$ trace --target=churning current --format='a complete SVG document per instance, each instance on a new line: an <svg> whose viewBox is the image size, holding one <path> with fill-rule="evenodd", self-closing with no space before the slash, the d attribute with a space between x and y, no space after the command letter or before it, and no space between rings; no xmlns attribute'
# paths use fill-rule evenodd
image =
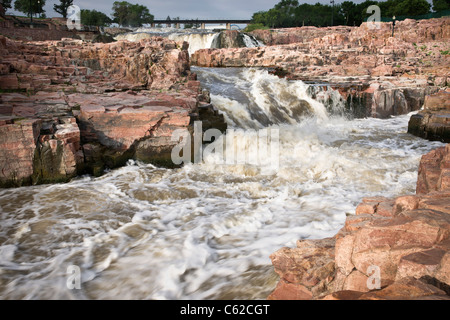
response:
<svg viewBox="0 0 450 320"><path fill-rule="evenodd" d="M0 299L265 299L275 287L278 280L268 255L285 246L294 247L297 239L313 239L333 236L343 225L347 214L354 214L356 206L363 197L376 195L393 196L414 193L420 156L442 144L416 138L406 133L409 115L386 119L351 119L346 115L338 95L331 90L321 90L298 81L283 80L257 69L195 69L203 86L210 90L213 104L224 114L230 128L238 129L233 141L238 152L245 152L252 142L245 135L266 128L277 128L279 132L279 167L269 175L261 173L262 167L246 164L217 164L213 155L205 157L202 163L188 164L180 169L165 169L131 161L125 167L111 171L98 178L86 176L75 179L71 183L0 190ZM79 282L73 279L79 274Z"/></svg>

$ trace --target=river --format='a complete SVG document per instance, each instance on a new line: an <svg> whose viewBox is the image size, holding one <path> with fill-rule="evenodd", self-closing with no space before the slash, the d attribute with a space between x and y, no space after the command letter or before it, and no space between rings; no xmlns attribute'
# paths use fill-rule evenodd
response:
<svg viewBox="0 0 450 320"><path fill-rule="evenodd" d="M236 130L235 142L238 152L243 152L253 144L246 136L267 128L279 131L279 155L277 168L268 174L258 165L219 163L213 153L205 157L202 163L188 164L179 169L165 169L131 161L124 167L110 171L101 177L82 176L68 183L0 190L0 299L265 299L275 287L278 280L269 258L270 254L285 246L294 247L297 239L315 239L333 236L344 224L346 215L354 214L356 206L363 197L376 195L395 196L414 193L420 156L443 144L423 140L406 133L410 114L388 119L354 119L346 113L337 94L330 89L324 91L301 82L280 79L260 69L211 69L193 68L205 88L210 90L213 104L224 114L230 129ZM80 283L72 282L78 271L82 273ZM310 96L313 91L319 94L315 101Z"/></svg>
<svg viewBox="0 0 450 320"><path fill-rule="evenodd" d="M161 36L177 42L181 42L185 41L189 43L188 51L190 55L199 49L214 48L223 48L222 44L218 40L219 36L223 30L205 29L206 30L198 29L186 29L164 28L137 28L132 32L118 35L114 38L117 40L125 40L134 42L149 38L156 36ZM264 46L264 44L252 36L240 31L238 36L241 40L241 46L251 47Z"/></svg>

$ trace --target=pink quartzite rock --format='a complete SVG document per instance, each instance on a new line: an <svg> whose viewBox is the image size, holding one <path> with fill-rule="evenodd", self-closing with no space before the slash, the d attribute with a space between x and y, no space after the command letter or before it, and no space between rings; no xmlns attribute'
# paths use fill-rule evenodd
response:
<svg viewBox="0 0 450 320"><path fill-rule="evenodd" d="M423 109L418 113L412 116L408 125L408 132L417 136L431 140L436 140L444 142L450 142L450 90L443 90L431 95L427 95L424 102Z"/></svg>
<svg viewBox="0 0 450 320"><path fill-rule="evenodd" d="M134 43L126 41L103 44L86 42L72 39L63 39L59 41L29 42L16 41L0 36L0 89L7 92L0 94L0 146L2 150L0 157L0 187L36 183L65 182L78 174L87 173L101 175L106 168L113 168L124 165L130 158L172 167L170 154L175 142L171 140L172 133L178 129L190 130L191 121L200 119L199 104L206 104L210 102L208 95L204 94L195 74L190 72L189 57L186 44L179 45L173 41L160 37L154 37ZM216 114L203 112L211 119L225 121Z"/></svg>
<svg viewBox="0 0 450 320"><path fill-rule="evenodd" d="M425 155L423 155L420 163L416 191L417 194L426 194L435 191L442 191L449 190L449 186L447 182L448 172L446 170L450 164L449 159L450 146L448 144L446 147L438 148Z"/></svg>
<svg viewBox="0 0 450 320"><path fill-rule="evenodd" d="M385 118L395 115L405 114L421 109L426 96L435 93L448 82L450 71L450 60L446 54L450 37L450 18L445 17L440 19L400 21L394 37L392 37L391 23L380 23L380 29L372 29L365 23L358 27L338 27L318 28L310 27L264 30L254 31L253 35L265 42L267 46L254 48L206 49L196 51L191 57L191 64L204 67L265 67L275 69L274 73L288 78L328 83L339 91L351 110L359 117L370 117Z"/></svg>
<svg viewBox="0 0 450 320"><path fill-rule="evenodd" d="M335 238L316 241L299 241L295 249L285 248L281 249L270 256L276 272L278 273L283 281L271 296L271 300L284 295L283 288L289 288L290 293L285 295L292 297L306 297L310 298L327 290L329 284L332 280L335 266L334 259L334 248ZM301 292L296 294L294 288L300 288Z"/></svg>
<svg viewBox="0 0 450 320"><path fill-rule="evenodd" d="M3 150L0 154L0 165L1 169L0 176L0 183L8 185L22 185L30 182L33 171L33 159L39 134L41 124L41 120L21 120L10 117L8 121L4 116L4 123L0 127L0 150Z"/></svg>
<svg viewBox="0 0 450 320"><path fill-rule="evenodd" d="M404 196L393 199L382 197L365 198L356 210L357 215L348 216L345 225L332 240L306 240L307 245L291 249L284 247L270 256L275 270L280 276L280 283L269 297L271 299L309 299L346 300L364 299L368 300L393 299L450 299L450 189L448 184L442 183L446 174L447 160L450 155L450 147L446 146L433 151L422 157L418 182L418 191L416 195ZM379 287L374 286L377 278Z"/></svg>

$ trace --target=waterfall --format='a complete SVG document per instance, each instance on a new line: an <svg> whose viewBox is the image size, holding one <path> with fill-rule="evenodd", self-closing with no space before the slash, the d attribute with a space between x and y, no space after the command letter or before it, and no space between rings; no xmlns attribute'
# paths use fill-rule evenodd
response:
<svg viewBox="0 0 450 320"><path fill-rule="evenodd" d="M281 247L295 247L298 239L316 239L334 236L344 225L347 214L353 214L361 198L382 195L388 197L415 192L418 165L422 155L442 145L406 134L408 115L386 119L349 119L338 115L339 102L331 89L278 78L261 69L239 69L235 68L207 69L193 67L203 86L211 92L212 102L226 116L231 128L223 138L225 147L219 138L204 148L215 152L205 153L203 163L188 164L178 169L167 169L131 161L124 167L109 171L100 177L83 176L65 184L44 185L0 190L0 299L5 300L47 300L70 299L109 300L265 300L279 280L268 257ZM266 129L279 132L276 172L268 171L273 165L271 156L256 164L247 162L220 163L220 153L252 156L261 151L261 140ZM80 289L73 290L69 287L74 279L80 281Z"/></svg>
<svg viewBox="0 0 450 320"><path fill-rule="evenodd" d="M272 125L283 124L296 124L309 117L314 117L322 121L327 121L331 115L343 115L345 108L344 102L338 92L328 87L310 85L300 81L289 81L270 74L266 69L240 69L228 68L222 71L223 75L219 79L215 69L192 68L199 74L200 79L210 91L213 104L222 111L229 125L244 128L260 128ZM215 83L209 88L208 83Z"/></svg>
<svg viewBox="0 0 450 320"><path fill-rule="evenodd" d="M228 35L224 31L219 32L212 30L184 29L162 28L139 28L132 32L118 35L114 38L117 40L139 41L143 39L147 39L156 36L162 36L175 41L180 42L185 41L189 43L189 48L188 50L190 55L200 49L234 47L254 47L263 46L265 45L252 36L243 33L239 33L236 38L230 40ZM222 37L222 41L218 39Z"/></svg>
<svg viewBox="0 0 450 320"><path fill-rule="evenodd" d="M264 46L264 43L263 43L255 38L256 37L243 33L242 34L242 35L244 42L246 46L246 47L250 48L255 47L260 47Z"/></svg>
<svg viewBox="0 0 450 320"><path fill-rule="evenodd" d="M204 49L212 47L213 40L217 37L217 33L173 33L168 36L169 39L176 41L185 41L189 43L189 47L188 51L190 55L196 51L200 49Z"/></svg>

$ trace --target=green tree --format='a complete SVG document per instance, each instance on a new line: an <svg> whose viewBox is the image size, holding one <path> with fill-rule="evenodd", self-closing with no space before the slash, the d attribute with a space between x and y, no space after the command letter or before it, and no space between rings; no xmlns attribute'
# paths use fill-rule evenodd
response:
<svg viewBox="0 0 450 320"><path fill-rule="evenodd" d="M421 15L426 14L430 12L431 5L425 0L388 0L380 3L379 4L381 11L382 16L386 17L399 16L410 15L408 16Z"/></svg>
<svg viewBox="0 0 450 320"><path fill-rule="evenodd" d="M251 32L255 30L263 30L270 29L264 25L260 23L256 24L251 24L247 26L244 30L244 32Z"/></svg>
<svg viewBox="0 0 450 320"><path fill-rule="evenodd" d="M0 3L5 10L6 11L8 10L6 9L11 9L12 7L12 0L0 0Z"/></svg>
<svg viewBox="0 0 450 320"><path fill-rule="evenodd" d="M430 12L431 5L425 0L404 0L400 2L399 2L395 8L398 15L422 15L426 14Z"/></svg>
<svg viewBox="0 0 450 320"><path fill-rule="evenodd" d="M142 25L152 23L154 19L154 16L150 14L150 12L148 8L142 5L136 4L132 5L130 5L129 10L128 21L128 25L131 27L141 27Z"/></svg>
<svg viewBox="0 0 450 320"><path fill-rule="evenodd" d="M129 14L129 3L125 1L115 1L113 4L113 14L114 22L118 23L121 26L125 26L127 22L127 18Z"/></svg>
<svg viewBox="0 0 450 320"><path fill-rule="evenodd" d="M103 13L95 10L90 10L82 9L81 12L81 22L83 25L96 26L105 27L103 26L108 26L112 23L112 19L110 17Z"/></svg>
<svg viewBox="0 0 450 320"><path fill-rule="evenodd" d="M266 17L267 12L263 11L259 11L255 13L254 13L252 17L252 22L255 24L259 24L267 26L267 22Z"/></svg>
<svg viewBox="0 0 450 320"><path fill-rule="evenodd" d="M28 16L30 16L30 12L33 16L42 15L46 12L43 8L45 5L46 0L31 1L31 3L30 4L30 0L16 0L14 4L14 9L27 15Z"/></svg>
<svg viewBox="0 0 450 320"><path fill-rule="evenodd" d="M131 4L125 1L119 2L117 1L113 3L113 12L114 22L115 22L122 26L139 27L145 24L152 23L154 19L154 16L150 14L150 12L148 8L142 5L136 4Z"/></svg>
<svg viewBox="0 0 450 320"><path fill-rule="evenodd" d="M351 24L349 23L354 20L355 13L356 9L356 5L353 2L349 1L345 1L341 4L339 13L343 15L344 16L345 24L347 25Z"/></svg>
<svg viewBox="0 0 450 320"><path fill-rule="evenodd" d="M276 4L274 8L277 12L278 10L277 17L277 22L276 22L278 27L289 27L294 26L296 25L295 12L296 8L299 6L299 2L296 0L281 0L278 4Z"/></svg>
<svg viewBox="0 0 450 320"><path fill-rule="evenodd" d="M450 8L450 0L433 0L433 11L437 12L445 10L449 10Z"/></svg>
<svg viewBox="0 0 450 320"><path fill-rule="evenodd" d="M306 25L322 27L331 25L332 21L334 25L353 25L358 26L368 18L372 13L367 13L367 9L372 5L378 5L381 10L381 15L387 17L406 15L419 15L428 13L430 10L430 4L425 0L389 0L383 1L367 0L361 3L357 4L352 1L344 1L340 4L336 4L334 7L328 4L317 3L312 5L305 3L301 4L296 0L281 0L271 9L267 11L259 11L253 14L252 19L252 23L256 25L261 25L272 28L291 27ZM450 0L434 0L438 9L446 8L446 4L450 2Z"/></svg>
<svg viewBox="0 0 450 320"><path fill-rule="evenodd" d="M277 28L281 27L282 16L280 11L274 8L273 8L269 10L266 15L267 23L271 28Z"/></svg>
<svg viewBox="0 0 450 320"><path fill-rule="evenodd" d="M370 0L365 0L367 1L361 3L356 6L355 19L354 17L355 23L355 25L358 26L362 23L367 20L367 18L373 13L367 13L367 10L370 6L375 5L379 6L381 10L381 14L383 17L384 13L383 8L380 6L383 4L376 1Z"/></svg>
<svg viewBox="0 0 450 320"><path fill-rule="evenodd" d="M67 18L67 10L72 4L73 6L73 0L59 0L60 4L54 4L53 8L55 12L56 12L62 15L64 17L62 18Z"/></svg>

